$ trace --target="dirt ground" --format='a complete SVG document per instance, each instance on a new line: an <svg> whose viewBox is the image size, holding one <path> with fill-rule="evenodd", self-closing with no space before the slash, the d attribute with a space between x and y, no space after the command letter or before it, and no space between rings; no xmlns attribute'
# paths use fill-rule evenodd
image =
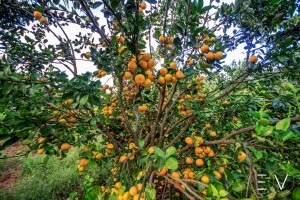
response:
<svg viewBox="0 0 300 200"><path fill-rule="evenodd" d="M21 144L20 141L18 141L4 150L4 154L0 157L7 157L5 158L0 160L1 164L0 171L0 190L6 190L12 185L15 183L19 176L21 171L21 165L19 161L18 163L18 156L22 151L26 150L26 147Z"/></svg>

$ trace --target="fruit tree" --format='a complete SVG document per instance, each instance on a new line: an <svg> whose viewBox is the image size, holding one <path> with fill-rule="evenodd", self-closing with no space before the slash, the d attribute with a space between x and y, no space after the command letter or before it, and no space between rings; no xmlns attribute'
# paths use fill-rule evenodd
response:
<svg viewBox="0 0 300 200"><path fill-rule="evenodd" d="M292 0L279 0L261 1L237 0L233 3L217 0L190 0L184 1L158 0L98 0L43 0L5 0L0 2L0 56L0 132L1 150L19 140L32 151L62 159L74 148L79 148L81 159L73 165L78 168L78 173L86 174L90 165L113 162L115 166L111 169L111 177L106 177L98 183L91 183L85 192L85 199L285 199L300 199L300 146L299 142L300 100L299 68L300 56L299 41L300 33L299 2ZM236 56L233 63L228 65L229 54ZM261 173L270 181L262 181ZM83 70L88 72L78 73Z"/></svg>

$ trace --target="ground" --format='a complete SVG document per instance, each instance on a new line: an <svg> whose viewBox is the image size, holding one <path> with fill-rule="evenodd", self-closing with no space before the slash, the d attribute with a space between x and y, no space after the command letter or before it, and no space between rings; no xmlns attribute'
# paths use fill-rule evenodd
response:
<svg viewBox="0 0 300 200"><path fill-rule="evenodd" d="M21 164L19 160L17 158L23 153L19 154L27 148L21 144L20 141L19 141L6 148L2 157L8 157L4 159L0 159L0 190L6 190L15 183L19 176L20 176L21 168Z"/></svg>

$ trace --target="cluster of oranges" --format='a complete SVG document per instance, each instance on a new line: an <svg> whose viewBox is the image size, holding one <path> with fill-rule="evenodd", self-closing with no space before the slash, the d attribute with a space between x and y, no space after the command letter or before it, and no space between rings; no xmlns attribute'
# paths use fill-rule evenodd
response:
<svg viewBox="0 0 300 200"><path fill-rule="evenodd" d="M223 57L223 53L220 51L219 51L215 53L211 51L209 51L209 46L207 45L203 45L200 49L202 53L206 54L206 58L208 61L217 60L221 60Z"/></svg>
<svg viewBox="0 0 300 200"><path fill-rule="evenodd" d="M48 18L43 17L41 12L37 11L34 11L33 15L34 17L35 18L39 20L41 24L46 24L48 22L47 19Z"/></svg>
<svg viewBox="0 0 300 200"><path fill-rule="evenodd" d="M112 115L113 112L116 106L116 103L112 103L109 107L107 106L103 107L103 114L106 115Z"/></svg>
<svg viewBox="0 0 300 200"><path fill-rule="evenodd" d="M166 38L162 35L160 35L158 39L161 44L165 44L167 45L167 49L170 50L172 49L174 40L174 37L172 36Z"/></svg>
<svg viewBox="0 0 300 200"><path fill-rule="evenodd" d="M128 189L120 182L116 182L114 186L110 189L104 186L101 186L101 189L103 193L110 193L111 195L115 194L119 200L129 200L131 199L136 200L140 199L141 200L145 200L145 193L143 192L142 191L140 195L140 191L142 190L142 184L140 183L136 184L138 185L133 186Z"/></svg>
<svg viewBox="0 0 300 200"><path fill-rule="evenodd" d="M104 155L101 153L94 151L92 151L93 157L93 159L97 159L98 160L104 157L105 157L109 156L109 152L110 154L114 148L114 145L111 143L109 143L107 142L105 150L105 154ZM83 158L79 160L78 165L77 167L79 172L83 172L84 171L86 166L89 164L89 160L85 158ZM91 150L91 148L86 146L83 148L83 152L86 153L90 152Z"/></svg>

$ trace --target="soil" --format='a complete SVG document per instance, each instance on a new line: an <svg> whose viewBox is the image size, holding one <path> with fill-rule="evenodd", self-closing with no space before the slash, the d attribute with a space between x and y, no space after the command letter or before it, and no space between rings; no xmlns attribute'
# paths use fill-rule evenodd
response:
<svg viewBox="0 0 300 200"><path fill-rule="evenodd" d="M1 164L0 169L0 190L8 190L16 181L20 175L21 171L21 164L18 158L18 153L25 151L27 149L25 145L24 147L19 141L5 149L3 155L0 157L7 157L5 158L0 160Z"/></svg>

